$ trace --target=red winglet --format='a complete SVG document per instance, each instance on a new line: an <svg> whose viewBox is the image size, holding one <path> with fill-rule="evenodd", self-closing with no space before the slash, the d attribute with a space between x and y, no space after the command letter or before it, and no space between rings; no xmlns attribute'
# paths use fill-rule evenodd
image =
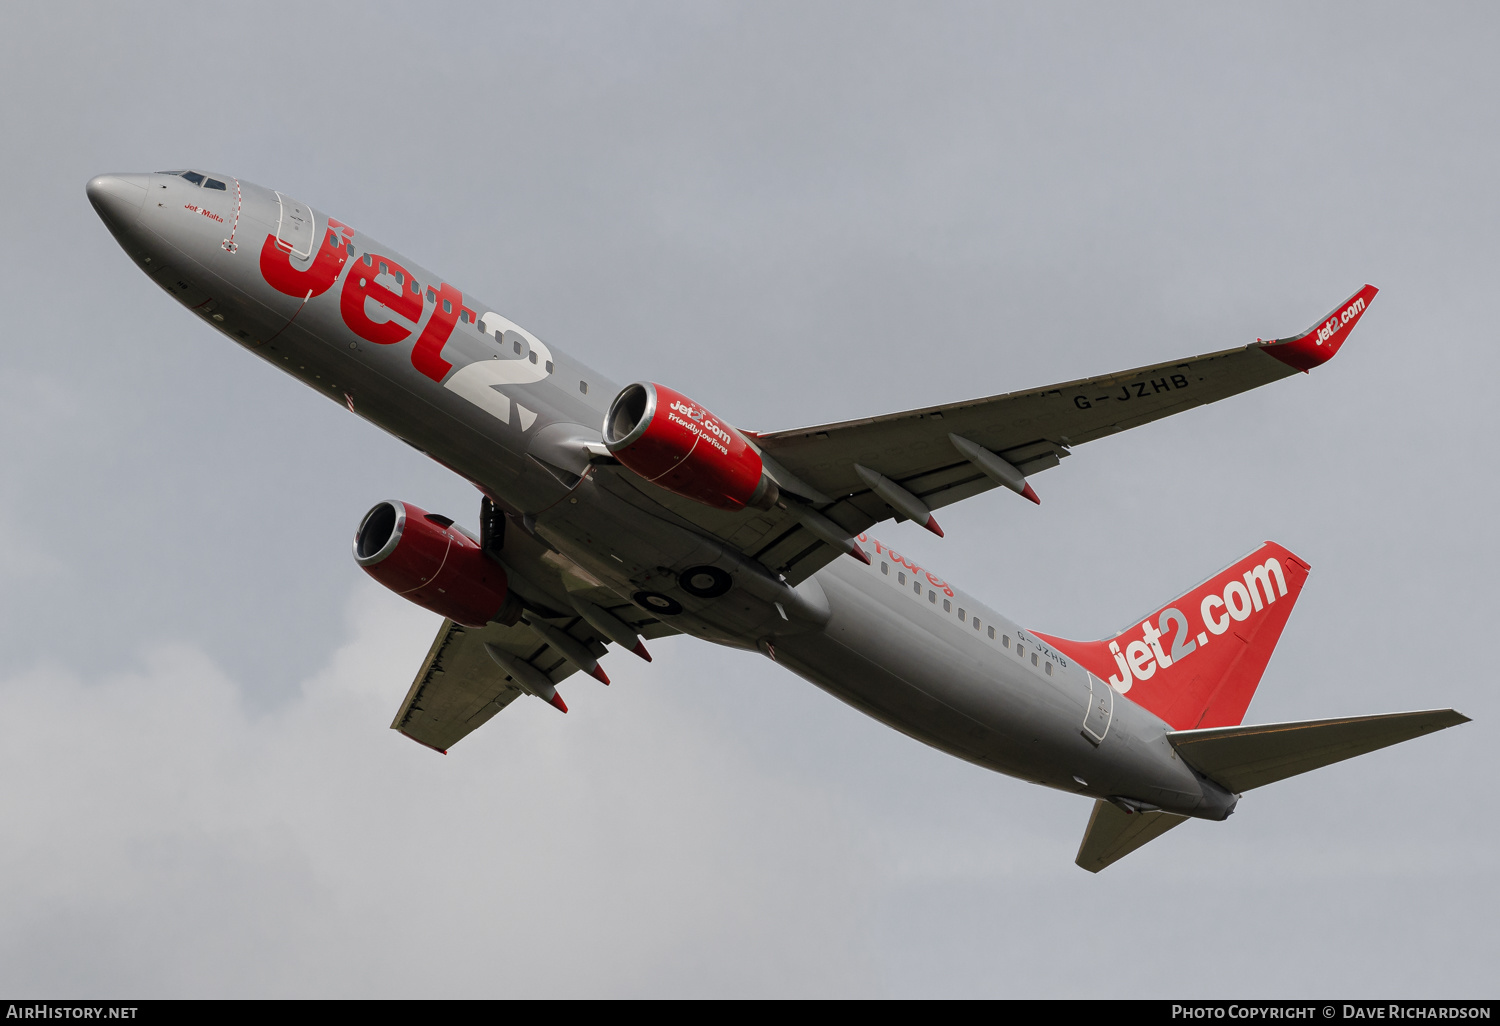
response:
<svg viewBox="0 0 1500 1026"><path fill-rule="evenodd" d="M560 694L554 690L553 696L549 699L550 704L557 708L564 713L568 713L568 708Z"/></svg>
<svg viewBox="0 0 1500 1026"><path fill-rule="evenodd" d="M1378 292L1376 287L1366 284L1363 288L1334 310L1321 322L1300 335L1261 343L1262 351L1296 369L1307 372L1332 358L1337 352Z"/></svg>
<svg viewBox="0 0 1500 1026"><path fill-rule="evenodd" d="M939 537L944 537L944 533L934 516L930 516L925 524L925 528Z"/></svg>
<svg viewBox="0 0 1500 1026"><path fill-rule="evenodd" d="M591 675L607 686L611 683L602 666L596 663L594 669L589 671Z"/></svg>
<svg viewBox="0 0 1500 1026"><path fill-rule="evenodd" d="M651 662L652 658L643 643L638 639L635 646L632 650L637 656L646 661Z"/></svg>

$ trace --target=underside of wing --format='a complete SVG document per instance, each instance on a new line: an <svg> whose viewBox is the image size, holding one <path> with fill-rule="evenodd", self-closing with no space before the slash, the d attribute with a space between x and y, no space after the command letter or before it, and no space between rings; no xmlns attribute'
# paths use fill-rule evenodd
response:
<svg viewBox="0 0 1500 1026"><path fill-rule="evenodd" d="M844 543L885 519L914 519L940 534L931 511L1002 485L1039 502L1025 478L1059 464L1075 446L1231 396L1315 367L1335 354L1378 291L1368 284L1313 328L1294 336L1062 384L856 420L749 436L781 490L782 501L769 510L720 511L640 482L657 501L696 526L707 529L795 585L851 548Z"/></svg>
<svg viewBox="0 0 1500 1026"><path fill-rule="evenodd" d="M609 683L596 661L608 650L599 633L581 616L549 621L529 612L527 618L509 626L497 623L470 629L445 619L391 726L413 740L443 753L522 695L536 696L567 712L553 685L581 669Z"/></svg>

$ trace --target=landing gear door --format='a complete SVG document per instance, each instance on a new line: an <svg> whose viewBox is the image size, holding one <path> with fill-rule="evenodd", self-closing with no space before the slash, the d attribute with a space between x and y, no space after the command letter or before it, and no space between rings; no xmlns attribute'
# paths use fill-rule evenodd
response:
<svg viewBox="0 0 1500 1026"><path fill-rule="evenodd" d="M278 192L277 196L280 206L280 212L276 235L279 245L293 256L304 260L311 256L317 234L314 216L310 208Z"/></svg>
<svg viewBox="0 0 1500 1026"><path fill-rule="evenodd" d="M1091 673L1088 673L1088 679L1091 691L1088 708L1081 732L1086 739L1096 746L1101 744L1107 734L1112 721L1114 689Z"/></svg>

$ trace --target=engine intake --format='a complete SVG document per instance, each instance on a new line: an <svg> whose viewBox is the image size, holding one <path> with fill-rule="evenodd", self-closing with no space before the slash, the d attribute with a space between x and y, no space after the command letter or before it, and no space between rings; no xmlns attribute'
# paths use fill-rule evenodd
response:
<svg viewBox="0 0 1500 1026"><path fill-rule="evenodd" d="M680 393L659 384L640 382L628 386L614 399L606 415L603 434L606 448L625 466L647 480L680 495L719 509L736 511L749 506L768 510L778 500L778 488L765 472L760 455L739 431Z"/></svg>
<svg viewBox="0 0 1500 1026"><path fill-rule="evenodd" d="M356 562L379 583L407 599L467 627L480 627L505 615L515 600L510 596L505 569L485 554L477 541L455 526L451 519L400 501L383 501L371 509L362 520L354 538L353 552Z"/></svg>

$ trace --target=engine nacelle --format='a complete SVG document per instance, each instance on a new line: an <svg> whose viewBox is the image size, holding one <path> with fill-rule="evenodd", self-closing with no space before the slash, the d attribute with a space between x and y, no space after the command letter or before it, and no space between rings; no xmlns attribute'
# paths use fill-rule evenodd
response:
<svg viewBox="0 0 1500 1026"><path fill-rule="evenodd" d="M778 488L766 473L760 456L740 432L675 390L654 383L640 382L628 386L613 400L605 419L603 435L606 447L622 464L647 480L680 495L717 508L734 511L749 506L768 509L778 500Z"/></svg>
<svg viewBox="0 0 1500 1026"><path fill-rule="evenodd" d="M361 521L352 546L356 562L381 584L405 598L465 626L478 628L505 615L509 594L505 569L482 552L479 543L454 526L452 520L400 501L383 501L371 509Z"/></svg>

